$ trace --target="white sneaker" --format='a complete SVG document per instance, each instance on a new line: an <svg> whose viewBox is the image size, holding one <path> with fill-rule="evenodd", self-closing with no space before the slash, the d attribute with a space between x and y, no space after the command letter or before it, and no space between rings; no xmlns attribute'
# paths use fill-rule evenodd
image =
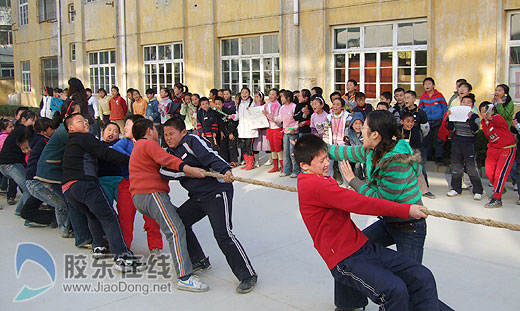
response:
<svg viewBox="0 0 520 311"><path fill-rule="evenodd" d="M475 194L474 195L473 199L478 201L482 200L482 194L477 193Z"/></svg>
<svg viewBox="0 0 520 311"><path fill-rule="evenodd" d="M281 177L285 177L290 175L289 174L282 172L278 175Z"/></svg>
<svg viewBox="0 0 520 311"><path fill-rule="evenodd" d="M518 191L518 185L514 184L516 185L513 185L513 191Z"/></svg>
<svg viewBox="0 0 520 311"><path fill-rule="evenodd" d="M448 197L453 197L461 195L462 194L460 194L456 191L452 189L453 190L450 190L447 194Z"/></svg>
<svg viewBox="0 0 520 311"><path fill-rule="evenodd" d="M273 164L271 160L272 159L268 159L266 163L263 164L266 166L272 166Z"/></svg>
<svg viewBox="0 0 520 311"><path fill-rule="evenodd" d="M196 275L192 274L188 280L184 281L180 279L178 279L177 285L177 289L182 290L196 292L204 292L209 290L209 286L200 280Z"/></svg>
<svg viewBox="0 0 520 311"><path fill-rule="evenodd" d="M462 190L467 190L471 188L472 186L471 184L467 184L463 182L462 185Z"/></svg>
<svg viewBox="0 0 520 311"><path fill-rule="evenodd" d="M258 168L260 166L258 161L255 161L254 166L256 168Z"/></svg>

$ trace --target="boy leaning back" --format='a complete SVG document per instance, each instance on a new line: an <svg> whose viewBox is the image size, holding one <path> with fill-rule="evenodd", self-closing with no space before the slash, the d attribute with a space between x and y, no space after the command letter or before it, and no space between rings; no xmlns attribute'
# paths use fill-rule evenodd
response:
<svg viewBox="0 0 520 311"><path fill-rule="evenodd" d="M381 310L439 310L439 304L434 277L428 269L407 256L368 241L367 237L358 229L350 217L350 212L367 215L400 217L407 220L409 216L416 219L426 218L419 205L400 204L380 199L367 197L352 191L341 188L332 177L328 176L329 161L326 144L319 137L310 135L300 138L296 143L294 152L296 160L300 165L303 173L298 176L298 197L301 215L318 251L337 281L360 291L373 301L381 306Z"/></svg>
<svg viewBox="0 0 520 311"><path fill-rule="evenodd" d="M170 199L169 195L170 191L168 181L161 178L159 171L161 166L176 170L183 171L188 176L198 178L204 178L203 170L186 165L182 160L167 153L158 143L158 133L152 121L148 119L138 119L132 127L132 136L136 139L129 163L130 191L135 208L144 215L154 219L159 225L169 244L175 269L178 277L177 289L198 292L206 291L210 288L198 279L197 275L192 274L193 270L187 248L185 228Z"/></svg>

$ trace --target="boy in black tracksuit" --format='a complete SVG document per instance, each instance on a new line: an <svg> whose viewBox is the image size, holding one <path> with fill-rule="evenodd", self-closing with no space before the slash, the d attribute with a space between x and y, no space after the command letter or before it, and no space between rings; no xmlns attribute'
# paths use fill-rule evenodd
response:
<svg viewBox="0 0 520 311"><path fill-rule="evenodd" d="M217 122L218 126L219 133L216 137L220 137L219 144L219 154L223 157L226 162L230 163L231 167L236 167L238 159L237 139L238 135L237 130L238 125L238 121L234 121L226 116L231 115L236 113L236 107L229 108L224 106L223 102L223 98L217 96L215 99L215 108L221 111L227 115L219 113Z"/></svg>
<svg viewBox="0 0 520 311"><path fill-rule="evenodd" d="M296 105L293 117L298 123L298 129L299 137L307 134L311 134L310 122L313 110L310 104L310 100L311 94L308 89L302 89L299 96L299 101Z"/></svg>
<svg viewBox="0 0 520 311"><path fill-rule="evenodd" d="M209 177L198 179L183 177L177 172L162 167L160 172L164 179L179 179L180 183L188 192L189 199L180 206L177 210L185 226L188 249L194 269L210 267L209 260L205 255L195 235L192 230L192 226L207 215L210 221L215 238L235 276L239 279L240 283L236 289L238 293L248 293L256 285L257 275L240 243L232 232L231 216L233 192L231 167L218 155L216 151L212 150L208 141L198 136L186 133L184 121L176 119L170 119L164 125L165 139L169 147L167 151L181 159L189 166L202 168L208 171L212 170L225 175L224 180Z"/></svg>
<svg viewBox="0 0 520 311"><path fill-rule="evenodd" d="M66 199L72 207L87 215L88 225L92 235L94 256L100 257L107 252L103 235L107 237L111 252L115 255L116 264L114 268L122 272L127 272L135 269L141 270L147 267L134 258L132 252L128 249L124 241L117 216L98 180L98 158L116 164L128 164L129 157L116 151L97 139L93 134L89 133L89 121L80 114L73 114L65 120L65 127L70 134L66 146L63 159L63 165L62 190Z"/></svg>
<svg viewBox="0 0 520 311"><path fill-rule="evenodd" d="M218 150L218 147L216 139L218 131L218 123L217 125L218 113L209 107L209 99L202 97L199 102L200 103L200 107L197 112L197 134L205 138L211 142L213 149Z"/></svg>

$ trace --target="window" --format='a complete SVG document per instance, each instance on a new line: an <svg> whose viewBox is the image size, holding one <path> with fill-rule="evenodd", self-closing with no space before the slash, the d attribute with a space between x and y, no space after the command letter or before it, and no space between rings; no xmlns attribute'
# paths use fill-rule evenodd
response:
<svg viewBox="0 0 520 311"><path fill-rule="evenodd" d="M20 26L27 25L29 20L28 15L28 0L19 0L19 22Z"/></svg>
<svg viewBox="0 0 520 311"><path fill-rule="evenodd" d="M342 93L346 92L346 83L350 78L355 80L359 83L358 90L364 92L368 99L378 99L381 93L387 91L392 92L396 87L401 87L407 90L414 90L420 95L424 90L422 84L423 79L427 76L427 39L428 33L426 21L411 21L377 24L371 24L348 27L340 27L333 30L334 44L333 48L334 78L334 89Z"/></svg>
<svg viewBox="0 0 520 311"><path fill-rule="evenodd" d="M50 58L43 58L41 63L42 65L42 88L46 86L53 87L53 88L58 86L59 81L58 80L58 58L56 57L52 57Z"/></svg>
<svg viewBox="0 0 520 311"><path fill-rule="evenodd" d="M9 8L11 7L11 1L9 0L0 0L0 7L4 7Z"/></svg>
<svg viewBox="0 0 520 311"><path fill-rule="evenodd" d="M115 56L115 51L100 51L98 52L89 53L89 72L90 88L93 90L98 90L99 88L103 88L107 90L110 90L112 86L116 85L116 74L115 65L116 61Z"/></svg>
<svg viewBox="0 0 520 311"><path fill-rule="evenodd" d="M75 10L74 4L69 4L68 7L68 19L69 23L73 23L75 18L76 11Z"/></svg>
<svg viewBox="0 0 520 311"><path fill-rule="evenodd" d="M76 61L76 48L75 43L71 43L73 44L70 44L70 60L72 61Z"/></svg>
<svg viewBox="0 0 520 311"><path fill-rule="evenodd" d="M0 64L0 77L3 78L9 78L14 77L14 65L12 64Z"/></svg>
<svg viewBox="0 0 520 311"><path fill-rule="evenodd" d="M155 90L158 95L161 87L167 87L171 88L175 83L184 81L183 70L183 47L182 43L173 43L173 44L146 46L144 48L145 82L145 89L151 88Z"/></svg>
<svg viewBox="0 0 520 311"><path fill-rule="evenodd" d="M221 40L221 71L222 79L221 83L222 87L231 89L233 93L238 93L241 87L246 86L253 92L260 90L266 93L273 87L279 88L280 82L280 66L278 34L261 36L227 39Z"/></svg>
<svg viewBox="0 0 520 311"><path fill-rule="evenodd" d="M0 25L0 45L12 45L12 35L11 26L9 25Z"/></svg>
<svg viewBox="0 0 520 311"><path fill-rule="evenodd" d="M39 18L40 22L42 22L56 19L56 0L39 0Z"/></svg>
<svg viewBox="0 0 520 311"><path fill-rule="evenodd" d="M508 52L509 57L508 76L509 83L510 89L510 95L515 102L520 101L520 13L514 13L509 16L509 21Z"/></svg>
<svg viewBox="0 0 520 311"><path fill-rule="evenodd" d="M21 67L22 87L22 92L27 93L31 92L31 79L30 66L30 62L28 61L24 61L26 62L21 62Z"/></svg>

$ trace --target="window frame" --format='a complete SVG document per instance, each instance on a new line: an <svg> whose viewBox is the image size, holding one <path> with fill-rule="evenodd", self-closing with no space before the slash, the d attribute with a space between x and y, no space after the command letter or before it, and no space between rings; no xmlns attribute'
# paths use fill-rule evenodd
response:
<svg viewBox="0 0 520 311"><path fill-rule="evenodd" d="M59 71L58 58L57 56L54 56L50 57L44 57L40 58L41 77L42 89L47 86L52 87L57 87L59 83ZM46 73L50 71L50 75L55 74L56 81L50 81L46 81ZM49 61L51 62L51 67L47 67L43 66ZM52 63L53 59L55 62L55 68ZM52 76L51 79L52 80Z"/></svg>
<svg viewBox="0 0 520 311"><path fill-rule="evenodd" d="M75 62L76 60L76 45L75 43L71 43L69 48L70 60L71 62Z"/></svg>
<svg viewBox="0 0 520 311"><path fill-rule="evenodd" d="M0 0L4 3L6 4L4 4L0 3L0 7L9 7L10 9L11 5L11 0Z"/></svg>
<svg viewBox="0 0 520 311"><path fill-rule="evenodd" d="M106 90L110 90L113 86L117 85L117 70L116 65L117 57L114 49L110 50L104 50L90 51L87 53L87 57L89 78L89 84L91 89L95 92L100 88L104 88ZM100 64L100 55L103 53L108 53L109 60L108 63ZM96 64L91 64L90 59L92 54L96 54ZM94 76L98 78L93 84L93 72L96 72L97 69L97 75ZM102 79L100 74L101 68L103 71L103 83L101 83ZM106 73L108 69L108 81L106 81L107 74ZM114 74L112 76L112 70Z"/></svg>
<svg viewBox="0 0 520 311"><path fill-rule="evenodd" d="M231 70L231 65L233 60L238 61L238 71L239 75L238 80L238 89L235 91L239 92L242 87L247 86L250 90L253 93L259 90L254 89L252 76L254 71L252 64L254 60L259 59L259 67L260 77L258 86L260 91L267 92L266 85L270 85L269 89L276 87L276 88L280 88L281 82L281 72L280 43L280 37L279 33L266 33L262 34L234 37L226 37L220 38L220 49L219 53L220 57L220 84L221 88L230 88L234 94L233 86L237 84L232 82L232 74L237 71ZM243 54L242 47L242 40L248 38L254 38L259 36L260 50L259 54ZM264 53L264 37L268 36L276 36L278 43L278 52L274 52ZM238 39L238 54L234 55L223 55L224 47L224 40L233 40ZM265 83L265 74L264 61L271 58L272 62L270 67L271 77L271 83L269 84ZM243 84L243 75L246 71L243 70L243 61L249 61L249 80L247 84ZM223 62L225 61L229 61L229 70L224 72L229 75L229 83L225 83L223 77L224 79ZM278 73L278 81L275 82L276 73ZM276 58L278 61L278 68L276 71Z"/></svg>
<svg viewBox="0 0 520 311"><path fill-rule="evenodd" d="M56 0L42 0L38 0L39 20L40 24L41 23L56 21L57 19L56 4ZM48 1L52 1L53 2L51 6L54 10L53 12L46 12L47 6L48 8L47 3ZM55 14L52 16L47 16L51 13Z"/></svg>
<svg viewBox="0 0 520 311"><path fill-rule="evenodd" d="M169 42L171 43L151 44L142 46L143 56L142 58L144 74L144 82L145 90L149 88L155 89L156 94L159 94L161 87L167 87L172 88L176 82L184 83L185 79L184 77L185 73L184 66L184 46L183 42ZM167 81L167 73L160 73L159 68L161 65L165 66L171 63L171 73L169 74L171 78L171 85L166 84L162 86L159 81L162 75L165 81ZM159 47L163 47L165 46L170 46L171 54L171 58L160 60L159 57ZM145 51L150 48L155 48L155 60L145 60ZM180 44L181 58L175 58L175 46L179 46ZM155 74L147 74L147 67L153 68L155 65ZM175 70L177 64L179 68L180 73ZM155 76L155 86L152 80L152 76ZM176 80L176 75L179 75L179 80ZM150 81L146 82L149 75Z"/></svg>
<svg viewBox="0 0 520 311"><path fill-rule="evenodd" d="M511 47L520 47L520 40L511 40L511 20L513 15L520 15L520 11L516 10L518 11L513 11L507 12L506 17L506 57L505 80L510 88L510 95L513 101L520 101L520 97L515 97L513 90L513 84L510 79L511 69L510 59L511 57ZM520 78L519 81L519 86L518 88L520 93ZM520 64L515 64L516 66L520 68Z"/></svg>
<svg viewBox="0 0 520 311"><path fill-rule="evenodd" d="M366 93L366 89L365 74L366 68L376 68L376 83L368 82L368 84L375 84L376 90L376 97L367 97L367 100L378 101L381 94L381 68L389 68L387 67L381 67L381 53L392 52L392 91L404 83L399 83L399 61L398 52L411 52L410 63L410 80L408 89L415 90L416 86L419 82L415 81L416 76L415 71L416 68L426 68L428 71L428 59L425 66L416 66L416 51L425 52L428 58L428 43L416 45L399 45L398 40L399 24L412 23L427 23L427 19L423 18L411 19L377 22L341 25L332 27L331 32L331 47L332 55L331 68L333 76L332 82L332 90L337 91L337 85L343 84L336 81L336 69L344 69L345 75L344 87L346 91L346 85L349 78L349 69L348 54L359 54L359 72L358 91ZM382 26L385 25L392 25L392 45L383 47L364 47L365 39L365 28L369 26ZM352 48L336 49L335 46L336 41L335 32L338 29L347 29L349 28L360 28L359 47ZM365 58L366 54L371 54L376 53L376 67L366 67ZM343 68L336 67L335 56L343 54L345 58L345 63ZM383 85L389 83L383 82Z"/></svg>
<svg viewBox="0 0 520 311"><path fill-rule="evenodd" d="M21 76L22 92L25 93L31 93L32 91L31 80L30 61L28 60L26 61L21 61L20 64ZM24 70L24 65L27 64L28 66L27 70Z"/></svg>
<svg viewBox="0 0 520 311"><path fill-rule="evenodd" d="M75 7L74 3L69 3L67 6L68 22L70 23L74 23L75 19L75 13L76 15Z"/></svg>
<svg viewBox="0 0 520 311"><path fill-rule="evenodd" d="M3 78L14 78L14 64L10 64L4 63L5 64L0 64L0 79ZM9 73L9 75L4 76L3 73L4 71L8 71Z"/></svg>
<svg viewBox="0 0 520 311"><path fill-rule="evenodd" d="M19 0L18 5L19 3L18 9L19 9L18 13L19 21L19 25L22 26L28 25L29 21L29 11L28 7L29 5L28 0ZM23 3L21 2L24 1Z"/></svg>

